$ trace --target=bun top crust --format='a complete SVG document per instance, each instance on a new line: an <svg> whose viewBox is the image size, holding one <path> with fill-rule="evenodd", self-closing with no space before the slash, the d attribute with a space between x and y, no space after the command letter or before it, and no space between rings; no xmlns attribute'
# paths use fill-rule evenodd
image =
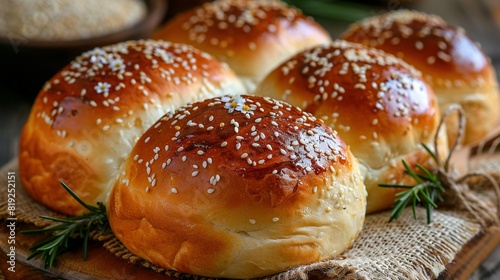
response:
<svg viewBox="0 0 500 280"><path fill-rule="evenodd" d="M189 181L202 181L206 189L200 191L211 193L216 192L223 197L230 192L238 202L243 195L245 199L252 198L268 207L274 207L281 203L287 196L300 189L304 177L314 174L319 175L335 165L349 165L346 154L346 145L337 137L333 136L333 131L311 115L282 102L244 95L232 97L227 96L208 100L184 107L176 113L171 113L164 117L142 136L131 155L144 168L138 168L134 175L135 181L129 183L135 186L147 186L145 191L153 191L156 184L164 185L163 179L155 175L164 173L185 174L186 185L190 187ZM235 177L260 183L248 186L244 194L239 191L234 192ZM183 192L183 186L179 183L172 192ZM217 167L222 173L211 173L211 166ZM218 184L220 179L225 180L225 184ZM233 178L228 179L230 173ZM226 110L221 110L222 105Z"/></svg>
<svg viewBox="0 0 500 280"><path fill-rule="evenodd" d="M313 48L298 54L280 65L264 80L256 91L256 94L273 93L272 97L281 99L314 115L338 131L344 141L350 145L353 153L374 168L378 168L387 164L391 157L410 153L421 143L430 143L439 118L439 110L432 90L420 77L420 73L402 60L378 50L345 41L336 41L330 45ZM373 155L367 151L376 151Z"/></svg>
<svg viewBox="0 0 500 280"><path fill-rule="evenodd" d="M366 203L366 193L356 160L348 148L329 127L309 114L285 103L262 97L244 95L218 97L188 105L162 118L141 137L123 166L109 198L109 221L114 233L131 252L161 267L187 273L212 277L253 278L280 272L295 266L332 258L351 246L361 229L364 219Z"/></svg>
<svg viewBox="0 0 500 280"><path fill-rule="evenodd" d="M158 41L131 41L92 50L84 53L64 68L45 84L34 103L36 119L60 131L61 138L68 134L77 134L81 132L81 126L96 126L105 131L111 126L123 126L120 118L132 115L135 111L158 107L168 110L174 110L178 107L189 102L193 101L193 97L209 97L207 88L205 92L187 91L193 86L225 83L227 79L227 75L231 76L232 72L210 56L190 46ZM86 105L87 110L75 111L72 107L78 104ZM169 102L161 102L167 98ZM107 119L106 123L103 118Z"/></svg>
<svg viewBox="0 0 500 280"><path fill-rule="evenodd" d="M59 186L59 181L65 181L85 202L105 201L110 181L116 177L119 166L128 155L135 142L148 127L166 113L190 102L224 94L244 92L244 88L232 71L209 55L190 46L150 40L125 42L88 51L78 57L46 83L34 102L29 118L22 131L20 142L20 168L21 178L26 189L32 196L52 209L70 215L77 214L84 210Z"/></svg>
<svg viewBox="0 0 500 280"><path fill-rule="evenodd" d="M190 44L209 53L221 61L228 63L238 76L247 82L258 82L276 65L290 56L306 48L327 43L331 41L329 34L319 24L296 9L291 7L280 1L258 0L220 0L204 4L181 14L170 21L156 34L155 38L176 42Z"/></svg>
<svg viewBox="0 0 500 280"><path fill-rule="evenodd" d="M445 112L451 104L460 104L464 109L466 116L467 122L463 144L470 144L478 141L486 136L498 123L498 117L500 113L498 84L496 75L490 61L483 52L478 44L468 37L463 29L449 25L440 17L419 12L402 10L368 18L352 25L341 37L346 40L377 48L397 56L421 71L424 79L433 89L438 99L441 112ZM458 130L458 122L456 116L445 119L450 146L454 143Z"/></svg>
<svg viewBox="0 0 500 280"><path fill-rule="evenodd" d="M393 54L409 63L424 73L424 79L433 87L437 86L442 87L482 86L489 77L491 66L489 61L477 44L468 37L463 29L448 25L443 19L437 16L415 11L401 10L365 19L353 24L340 38L383 50L389 53Z"/></svg>

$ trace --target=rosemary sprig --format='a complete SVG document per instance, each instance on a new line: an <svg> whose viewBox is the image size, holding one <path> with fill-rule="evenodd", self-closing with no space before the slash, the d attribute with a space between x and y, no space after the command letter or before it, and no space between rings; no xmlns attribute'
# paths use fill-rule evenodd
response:
<svg viewBox="0 0 500 280"><path fill-rule="evenodd" d="M403 159L402 163L405 169L405 173L412 177L415 180L416 184L411 186L398 184L379 184L380 187L391 188L400 188L407 189L396 194L396 199L393 206L389 222L400 217L407 205L412 205L413 216L416 220L416 207L420 204L426 209L427 215L427 223L431 223L431 218L433 210L438 207L436 202L444 200L441 194L445 192L445 190L437 172L430 171L421 165L420 164L416 164L417 171L413 171ZM422 144L424 148L435 161L438 162L436 155L424 144Z"/></svg>
<svg viewBox="0 0 500 280"><path fill-rule="evenodd" d="M458 174L455 173L450 164L451 159L454 152L457 148L463 137L465 126L465 114L462 107L456 104L452 104L444 113L438 126L434 138L434 147L437 151L433 152L426 144L421 144L436 164L432 171L416 163L416 171L413 171L404 160L402 162L405 168L405 172L415 180L416 184L411 186L398 184L379 184L379 186L389 188L402 188L407 190L398 193L394 202L389 222L400 217L407 205L411 203L414 219L416 219L416 207L420 204L426 209L427 217L427 223L430 224L433 210L437 208L437 203L444 200L442 194L446 191L450 190L460 197L465 206L471 209L469 203L458 190L457 185L461 184L464 179L475 174L465 174L462 178L458 178ZM444 125L445 119L455 110L458 114L458 124L457 134L454 143L450 148L444 161L440 159L440 154L437 150L439 146L438 144L439 134ZM470 210L472 214L476 216L475 212ZM500 198L500 189L498 191Z"/></svg>
<svg viewBox="0 0 500 280"><path fill-rule="evenodd" d="M72 244L79 240L83 240L83 259L87 260L87 248L90 232L96 230L102 233L106 233L110 229L107 217L105 204L98 202L96 206L88 205L82 200L63 182L60 183L73 198L90 212L79 216L60 219L46 216L40 216L41 218L60 223L44 229L26 230L20 232L24 234L34 234L53 233L50 237L30 247L33 252L27 259L29 260L39 255L41 255L46 267L52 267L57 257L63 252L69 249Z"/></svg>

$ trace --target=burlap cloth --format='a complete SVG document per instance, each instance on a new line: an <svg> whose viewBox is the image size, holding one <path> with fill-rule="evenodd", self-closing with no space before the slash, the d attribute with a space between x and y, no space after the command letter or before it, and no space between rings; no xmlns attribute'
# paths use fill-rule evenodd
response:
<svg viewBox="0 0 500 280"><path fill-rule="evenodd" d="M481 232L481 227L468 212L458 205L445 209L441 208L433 213L431 225L426 223L424 209L417 209L418 220L414 220L410 208L397 220L388 224L390 211L367 216L362 232L351 248L335 259L294 268L282 273L267 277L267 279L315 279L320 278L343 279L429 279L436 278L454 258L466 243ZM40 215L58 216L31 199L23 190L21 183L17 180L16 197L16 214L18 221L34 224L41 227L47 225L47 221L39 218ZM92 237L102 243L104 247L118 257L126 259L133 263L147 267L167 275L183 278L204 279L201 277L181 274L159 268L133 255L111 234L104 236L95 233ZM487 172L500 180L500 152L473 157L469 161L469 168L473 171ZM476 178L473 182L474 191L487 200L492 197L487 183ZM17 160L13 160L0 171L1 186L6 186L7 172L17 172ZM0 191L0 218L5 218L7 213L6 192Z"/></svg>

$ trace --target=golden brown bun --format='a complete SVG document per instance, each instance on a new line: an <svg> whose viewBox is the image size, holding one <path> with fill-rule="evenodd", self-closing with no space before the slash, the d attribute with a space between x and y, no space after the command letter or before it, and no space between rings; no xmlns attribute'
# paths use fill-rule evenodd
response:
<svg viewBox="0 0 500 280"><path fill-rule="evenodd" d="M330 43L331 39L327 31L312 19L307 17L297 10L280 1L268 0L218 0L192 9L177 16L167 23L154 37L169 41L190 44L209 53L221 61L226 62L242 80L249 89L253 90L258 82L279 63L300 51L313 46Z"/></svg>
<svg viewBox="0 0 500 280"><path fill-rule="evenodd" d="M110 195L108 216L113 232L131 252L161 267L187 273L212 277L249 278L267 275L283 271L293 266L310 263L334 257L350 246L360 232L364 219L366 194L356 160L343 142L322 122L285 103L254 96L236 96L211 99L189 105L162 118L140 138L125 163Z"/></svg>
<svg viewBox="0 0 500 280"><path fill-rule="evenodd" d="M116 178L119 166L128 155L134 144L146 129L163 115L189 102L228 93L244 93L244 88L232 71L208 55L189 46L157 41L131 41L85 52L48 81L35 100L28 120L23 129L20 140L19 170L22 182L26 190L32 197L53 210L70 215L76 215L84 210L60 185L60 181L64 181L86 202L91 204L105 200L108 189Z"/></svg>
<svg viewBox="0 0 500 280"><path fill-rule="evenodd" d="M494 70L490 62L478 45L469 38L462 29L451 26L446 23L439 17L418 12L402 10L368 18L352 25L341 37L346 40L359 43L380 49L397 56L421 71L426 82L431 85L437 97L442 114L452 104L456 103L462 105L466 113L467 122L464 143L471 143L479 140L485 136L497 123L499 111L499 90ZM458 124L456 117L450 117L447 121L450 142L455 139Z"/></svg>
<svg viewBox="0 0 500 280"><path fill-rule="evenodd" d="M393 56L378 50L343 41L336 41L329 46L316 47L300 53L282 64L270 73L255 92L257 94L283 100L293 105L298 106L324 120L326 124L338 131L339 135L350 147L353 154L359 159L368 193L367 206L367 214L389 208L394 201L394 194L399 190L379 187L379 183L411 182L411 177L405 176L401 160L407 161L409 165L425 164L429 157L420 144L423 143L433 147L432 141L439 123L439 110L433 93L430 87L420 79L419 73L409 65Z"/></svg>

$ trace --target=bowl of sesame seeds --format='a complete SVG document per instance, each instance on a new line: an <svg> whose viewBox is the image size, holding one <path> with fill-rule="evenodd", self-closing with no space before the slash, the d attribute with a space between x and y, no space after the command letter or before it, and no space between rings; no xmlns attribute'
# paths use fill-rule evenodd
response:
<svg viewBox="0 0 500 280"><path fill-rule="evenodd" d="M148 38L158 25L163 21L167 8L166 0L113 0L101 1L97 0L81 1L59 0L52 1L34 0L6 0L0 12L0 57L3 66L0 71L5 83L1 86L12 92L34 97L45 81L75 57L84 51L97 47L129 40Z"/></svg>

